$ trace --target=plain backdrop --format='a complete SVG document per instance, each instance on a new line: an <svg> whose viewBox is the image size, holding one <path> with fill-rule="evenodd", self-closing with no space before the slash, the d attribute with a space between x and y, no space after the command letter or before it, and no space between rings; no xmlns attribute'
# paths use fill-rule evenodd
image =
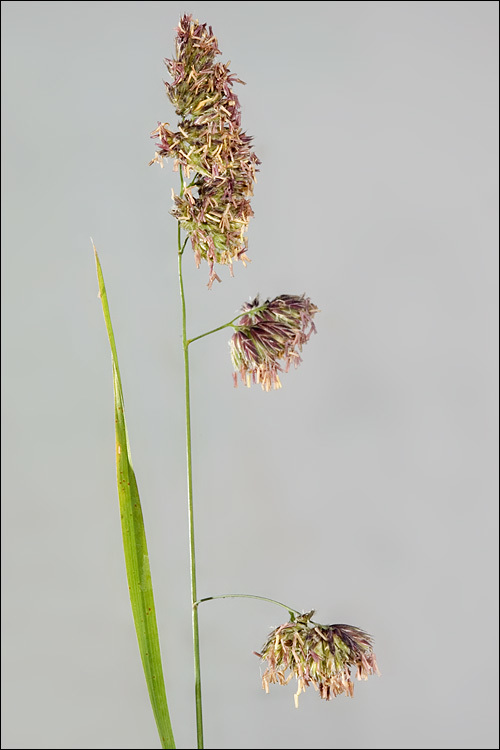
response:
<svg viewBox="0 0 500 750"><path fill-rule="evenodd" d="M111 365L97 287L90 235L100 252L118 345L131 443L146 524L170 710L178 748L195 747L185 476L183 386L175 222L169 213L177 174L148 164L155 150L149 135L159 121L177 122L164 88L178 17L186 11L213 26L223 56L247 86L238 86L243 122L261 162L248 237L251 263L207 291L207 267L196 270L190 252L184 264L191 336L231 320L249 297L307 293L318 307L317 333L304 349L302 366L287 375L279 392L233 387L226 331L200 341L191 350L195 505L200 596L244 592L278 599L301 611L316 608L318 622L355 624L373 634L382 676L355 685L355 697L322 702L311 687L294 709L294 683L263 693L256 650L288 613L266 602L231 599L203 604L200 613L206 748L497 748L497 402L498 3L484 2L2 2L2 247L3 748L156 748L159 744L142 673L126 586L115 477Z"/></svg>

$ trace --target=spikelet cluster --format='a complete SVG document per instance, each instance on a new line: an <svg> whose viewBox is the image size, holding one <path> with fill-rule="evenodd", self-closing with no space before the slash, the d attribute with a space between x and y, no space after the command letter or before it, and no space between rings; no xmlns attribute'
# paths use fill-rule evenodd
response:
<svg viewBox="0 0 500 750"><path fill-rule="evenodd" d="M240 373L241 381L248 387L253 383L259 383L265 391L282 387L278 372L288 372L292 362L296 368L301 362L300 351L316 328L312 319L319 309L304 295L288 295L284 294L260 304L258 296L251 302L243 304L242 315L230 342L231 357L235 370L233 383L237 386L237 373Z"/></svg>
<svg viewBox="0 0 500 750"><path fill-rule="evenodd" d="M352 698L354 689L350 668L355 668L357 680L367 680L369 675L380 674L372 646L372 638L361 629L348 625L319 625L311 621L314 610L294 620L281 625L272 631L258 656L268 663L262 678L263 687L268 693L270 684L287 684L294 676L297 680L297 691L295 695L295 705L298 706L298 697L312 684L322 699L329 700L343 693Z"/></svg>
<svg viewBox="0 0 500 750"><path fill-rule="evenodd" d="M171 157L174 161L174 169L182 169L183 186L179 194L173 194L174 208L172 212L190 238L197 266L205 259L209 267L209 288L218 277L215 268L216 264L228 265L232 274L233 261L240 260L245 264L248 260L246 230L253 213L250 201L259 160L252 149L252 138L242 131L240 103L233 89L233 83L244 83L229 71L229 63L216 62L216 57L221 54L211 27L200 23L189 15L183 15L176 31L176 57L164 60L173 81L165 83L167 93L179 118L176 131L169 130L169 123L159 123L151 136L156 139L157 150L151 164Z"/></svg>

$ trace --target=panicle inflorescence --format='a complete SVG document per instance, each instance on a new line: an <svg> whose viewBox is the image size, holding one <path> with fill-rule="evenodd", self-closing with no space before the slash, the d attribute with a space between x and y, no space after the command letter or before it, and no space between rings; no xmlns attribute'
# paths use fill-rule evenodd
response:
<svg viewBox="0 0 500 750"><path fill-rule="evenodd" d="M292 361L296 367L301 363L300 351L316 328L312 319L319 309L305 296L289 295L283 294L260 305L258 297L242 306L243 313L230 342L231 358L236 371L233 375L235 387L237 383L237 372L239 372L243 383L249 387L252 383L260 383L264 390L276 389L281 387L279 376L280 371L288 372Z"/></svg>
<svg viewBox="0 0 500 750"><path fill-rule="evenodd" d="M242 131L240 105L232 85L243 82L230 72L228 63L215 62L215 57L221 53L211 27L200 23L187 14L180 18L176 39L176 57L165 61L173 82L165 84L168 95L180 119L175 132L170 130L167 123L159 123L151 136L157 140L157 151L152 161L161 163L164 157L174 158L174 170L181 168L185 183L179 195L173 196L175 206L172 212L190 237L197 267L203 258L209 265L209 288L219 278L214 269L214 263L228 265L232 274L232 264L234 260L248 261L246 231L253 212L250 203L259 160L251 148L252 138Z"/></svg>
<svg viewBox="0 0 500 750"><path fill-rule="evenodd" d="M355 667L357 680L366 680L370 674L380 674L372 646L372 638L362 630L353 626L340 624L334 625L319 625L311 622L314 610L294 620L281 625L271 632L260 653L255 654L268 663L262 678L263 688L269 693L269 684L277 683L282 685L286 684L295 676L299 687L294 697L296 707L300 695L311 683L319 693L322 699L329 700L343 693L352 698L354 688L351 676L351 667Z"/></svg>

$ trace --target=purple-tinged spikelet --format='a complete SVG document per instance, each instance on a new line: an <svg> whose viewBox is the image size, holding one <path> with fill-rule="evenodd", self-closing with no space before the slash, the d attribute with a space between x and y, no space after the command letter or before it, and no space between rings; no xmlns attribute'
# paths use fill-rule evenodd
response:
<svg viewBox="0 0 500 750"><path fill-rule="evenodd" d="M252 383L260 383L264 390L276 389L281 387L279 372L288 371L292 362L296 367L301 363L300 351L316 328L312 319L319 309L305 296L281 295L260 305L258 296L251 303L245 303L242 308L243 314L230 341L231 357L235 368L234 379L235 387L237 383L237 372L239 372L243 383L249 387Z"/></svg>
<svg viewBox="0 0 500 750"><path fill-rule="evenodd" d="M197 267L205 259L209 266L209 288L219 278L214 269L215 263L228 265L232 274L232 265L235 260L248 261L246 231L253 212L250 203L259 160L251 148L252 138L241 130L241 117L239 100L232 88L233 83L244 83L230 72L228 65L214 60L221 53L211 27L200 23L189 15L185 15L180 19L176 39L176 57L165 61L173 81L164 85L180 119L175 132L170 130L167 123L159 123L151 136L157 140L157 150L151 164L169 157L174 159L174 169L182 169L186 185L179 195L173 194L175 206L172 212L190 237Z"/></svg>
<svg viewBox="0 0 500 750"><path fill-rule="evenodd" d="M372 638L362 630L353 626L340 624L334 625L319 625L311 622L314 610L294 620L281 625L271 632L260 653L255 654L268 663L262 678L263 688L269 693L269 685L275 683L286 684L295 676L297 680L298 687L295 697L295 704L298 708L298 698L311 683L323 699L329 700L343 693L350 697L353 696L354 687L351 675L351 667L356 668L356 679L365 681L370 674L380 675L372 645Z"/></svg>

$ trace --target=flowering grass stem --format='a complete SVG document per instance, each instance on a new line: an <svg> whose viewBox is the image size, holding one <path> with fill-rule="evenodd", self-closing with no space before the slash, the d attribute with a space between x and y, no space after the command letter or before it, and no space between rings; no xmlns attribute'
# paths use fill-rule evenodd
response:
<svg viewBox="0 0 500 750"><path fill-rule="evenodd" d="M378 672L371 637L359 628L347 625L322 625L311 620L314 612L301 613L274 599L250 594L230 594L197 598L190 390L189 345L213 333L233 327L233 333L229 343L235 388L239 379L246 388L258 383L265 392L281 388L280 374L300 365L302 348L317 330L313 319L320 309L305 295L285 294L261 302L258 296L244 303L238 315L228 322L192 338L187 337L186 301L182 268L183 255L189 239L197 268L205 261L209 270L208 288L221 281L215 267L226 265L233 277L233 265L238 261L248 263L246 230L253 213L250 202L260 161L252 149L252 138L242 131L240 105L232 84L243 82L229 71L229 63L216 62L216 56L221 54L211 27L185 14L177 26L175 57L165 60L172 81L165 83L167 94L179 119L176 130L171 130L168 122L160 122L151 135L156 141L156 152L150 164L172 158L180 179L179 195L173 191L174 206L171 212L177 221L178 271L182 312L182 339L184 366L188 512L197 748L204 748L198 607L201 602L226 598L246 598L270 602L287 610L290 620L274 629L257 656L269 663L261 680L266 693L272 683L286 684L294 675L299 683L294 702L310 683L328 700L342 693L353 696L351 668L356 667L358 680Z"/></svg>
<svg viewBox="0 0 500 750"><path fill-rule="evenodd" d="M159 141L152 163L174 158L174 170L179 172L180 188L171 213L177 220L177 255L182 318L182 341L184 368L188 523L197 749L204 749L200 646L198 610L200 603L216 599L243 598L265 601L286 609L290 620L278 626L268 636L260 652L254 654L267 664L261 683L267 693L271 684L286 685L294 676L297 680L296 707L301 693L311 684L326 701L342 694L353 696L352 669L356 669L356 678L362 680L379 673L370 635L359 628L344 624L324 625L313 621L314 609L304 614L275 599L251 594L225 594L198 599L194 516L189 344L229 327L235 329L229 343L235 387L240 379L244 386L259 384L265 392L281 388L280 374L300 365L302 348L316 330L313 318L320 310L306 295L283 294L260 303L259 295L243 304L239 314L228 322L192 338L187 337L186 301L182 265L185 248L190 240L197 268L205 260L209 269L208 287L221 280L215 270L217 265L227 265L232 277L234 261L248 262L246 230L253 213L250 202L260 161L250 147L252 139L241 128L240 103L232 88L234 82L244 83L229 72L229 64L215 62L216 55L221 54L211 28L184 14L180 19L176 37L176 56L166 62L173 83L166 83L167 93L180 119L177 132L171 131L167 123L159 123L152 135ZM115 414L117 480L126 567L134 622L148 690L162 748L169 750L175 747L166 696L144 523L135 474L132 465L117 354L102 271L95 252L99 291L112 354Z"/></svg>

